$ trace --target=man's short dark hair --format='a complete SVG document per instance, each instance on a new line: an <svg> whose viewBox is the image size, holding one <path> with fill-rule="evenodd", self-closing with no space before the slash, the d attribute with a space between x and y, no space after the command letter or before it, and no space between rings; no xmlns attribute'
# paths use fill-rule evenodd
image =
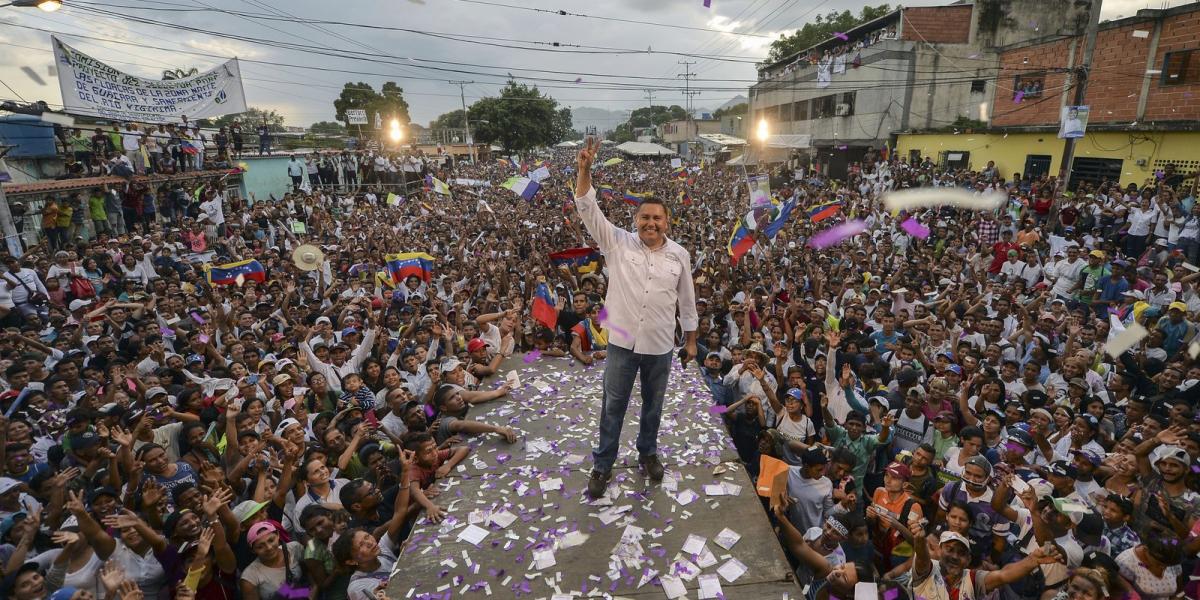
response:
<svg viewBox="0 0 1200 600"><path fill-rule="evenodd" d="M641 207L647 205L658 205L662 207L668 219L670 219L672 215L670 208L659 198L652 196L648 196L641 199L638 205L638 211L640 211Z"/></svg>

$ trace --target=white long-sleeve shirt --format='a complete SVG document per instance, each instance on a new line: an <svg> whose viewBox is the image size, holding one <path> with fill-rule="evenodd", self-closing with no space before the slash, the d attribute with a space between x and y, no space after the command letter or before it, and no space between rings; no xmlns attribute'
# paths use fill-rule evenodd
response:
<svg viewBox="0 0 1200 600"><path fill-rule="evenodd" d="M339 366L323 362L314 354L308 341L301 341L300 346L301 351L305 353L311 369L324 375L330 388L339 394L343 392L342 379L352 373L359 373L362 362L369 356L375 340L376 331L373 327L366 331L363 339L348 358Z"/></svg>
<svg viewBox="0 0 1200 600"><path fill-rule="evenodd" d="M673 350L677 306L683 332L696 331L699 321L696 307L689 252L677 243L668 239L657 250L646 247L635 233L618 228L606 218L597 203L595 188L589 188L586 194L575 199L576 209L587 230L605 256L610 280L605 304L611 343L639 354L660 355Z"/></svg>

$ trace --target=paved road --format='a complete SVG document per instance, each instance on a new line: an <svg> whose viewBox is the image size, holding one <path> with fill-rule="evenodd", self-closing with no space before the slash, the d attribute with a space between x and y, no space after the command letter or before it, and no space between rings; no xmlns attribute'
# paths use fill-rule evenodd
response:
<svg viewBox="0 0 1200 600"><path fill-rule="evenodd" d="M471 418L514 426L524 437L512 446L493 436L475 440L475 451L444 483L438 502L452 514L441 525L419 524L406 546L388 587L388 598L548 598L593 597L663 598L676 583L688 598L716 597L701 595L701 584L719 584L726 599L800 597L758 498L718 417L708 414L709 397L693 365L687 373L675 367L667 395L660 435L660 454L669 471L663 484L652 484L637 471L635 441L640 400L636 392L628 413L614 480L605 498L586 503L585 491L600 407L602 366L582 367L565 359L538 359L527 364L523 357L513 357L503 367L520 372L521 386L507 400L474 407ZM725 529L741 538L726 549L716 542ZM740 565L744 572L730 581Z"/></svg>

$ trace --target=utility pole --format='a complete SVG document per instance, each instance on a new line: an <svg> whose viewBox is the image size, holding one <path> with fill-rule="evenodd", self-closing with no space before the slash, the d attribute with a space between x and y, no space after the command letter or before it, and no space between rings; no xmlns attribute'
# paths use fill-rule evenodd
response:
<svg viewBox="0 0 1200 600"><path fill-rule="evenodd" d="M469 117L465 101L465 85L473 84L473 81L449 81L449 84L460 86L460 97L464 114L464 143L468 144L469 153L471 158L471 164L475 164L474 150L469 127Z"/></svg>
<svg viewBox="0 0 1200 600"><path fill-rule="evenodd" d="M695 126L693 120L692 98L700 93L699 91L692 91L690 88L690 81L697 75L690 71L690 66L697 62L684 60L677 62L685 67L685 73L677 75L685 81L685 100L687 120L687 137L685 143L687 150L685 158L690 158L691 150L691 140L699 133L693 131Z"/></svg>
<svg viewBox="0 0 1200 600"><path fill-rule="evenodd" d="M1088 26L1086 30L1082 62L1079 67L1072 69L1076 79L1076 85L1073 105L1079 106L1084 104L1090 75L1090 70L1094 52L1100 18L1102 0L1092 0L1090 10ZM1072 174L1076 138L1067 138L1065 142L1062 163L1064 173L1060 190L1067 191Z"/></svg>

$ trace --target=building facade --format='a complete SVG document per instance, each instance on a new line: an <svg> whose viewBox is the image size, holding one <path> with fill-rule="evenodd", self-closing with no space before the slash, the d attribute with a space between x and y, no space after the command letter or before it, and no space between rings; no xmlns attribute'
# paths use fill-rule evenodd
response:
<svg viewBox="0 0 1200 600"><path fill-rule="evenodd" d="M1085 136L1077 141L1071 182L1112 180L1143 185L1171 162L1181 174L1197 171L1200 145L1200 2L1168 9L1143 10L1131 17L1099 24L1085 99L1080 104L1088 116ZM897 151L907 158L928 157L936 161L978 170L992 160L1002 173L1062 174L1065 143L1057 136L1063 112L1075 104L1078 79L1072 72L1083 63L1084 36L1048 37L1004 46L998 53L998 77L992 99L994 107L988 127L954 131L936 131L918 126L898 137Z"/></svg>
<svg viewBox="0 0 1200 600"><path fill-rule="evenodd" d="M792 149L818 168L836 176L845 174L850 163L861 160L869 150L891 142L899 132L950 126L958 122L986 122L990 116L992 98L1001 80L997 74L1000 48L1050 36L1075 36L1085 29L1092 0L1045 2L1038 0L980 0L939 6L902 8L759 70L759 82L750 88L750 130L761 120L766 120L771 133L811 141L809 147Z"/></svg>

